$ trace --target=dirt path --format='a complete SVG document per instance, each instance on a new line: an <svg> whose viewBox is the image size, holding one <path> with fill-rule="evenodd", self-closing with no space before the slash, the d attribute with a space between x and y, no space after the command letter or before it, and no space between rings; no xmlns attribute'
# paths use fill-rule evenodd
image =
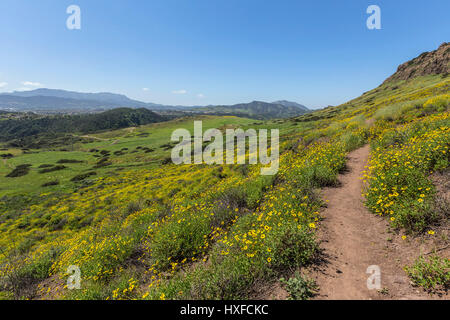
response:
<svg viewBox="0 0 450 320"><path fill-rule="evenodd" d="M109 139L101 138L93 136L87 135L82 135L84 136L79 136L83 138L88 138L100 141L109 141Z"/></svg>
<svg viewBox="0 0 450 320"><path fill-rule="evenodd" d="M322 191L323 198L329 201L326 209L322 213L323 219L318 233L320 245L323 250L323 261L312 274L320 288L320 292L316 299L426 299L431 297L418 288L412 287L402 268L409 263L420 254L421 249L414 244L401 239L400 235L389 233L388 224L386 220L372 214L364 207L362 193L363 183L361 178L369 157L369 145L350 153L347 165L348 171L338 177L341 184L338 188L327 188ZM385 288L382 292L367 289L367 280L370 275L366 273L368 267L374 265L379 266L381 273L381 288Z"/></svg>

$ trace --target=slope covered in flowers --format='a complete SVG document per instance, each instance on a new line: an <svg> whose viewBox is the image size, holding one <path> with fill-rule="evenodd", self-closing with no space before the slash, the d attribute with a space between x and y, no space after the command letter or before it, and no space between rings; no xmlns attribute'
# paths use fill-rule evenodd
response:
<svg viewBox="0 0 450 320"><path fill-rule="evenodd" d="M399 127L386 129L372 141L373 150L367 177L369 185L366 195L368 207L374 212L380 215L388 215L394 226L404 228L409 232L414 231L420 232L427 228L439 219L440 212L434 206L435 189L429 177L434 171L443 170L449 167L449 144L450 138L449 113L445 113L431 116L424 119L420 119Z"/></svg>
<svg viewBox="0 0 450 320"><path fill-rule="evenodd" d="M260 176L259 166L237 165L155 165L129 168L124 164L135 156L130 153L118 171L106 170L74 192L43 191L24 197L5 196L1 199L0 242L0 277L3 294L8 297L49 299L60 298L95 299L229 299L250 297L253 286L260 281L276 280L286 269L300 269L314 262L318 247L314 233L320 226L320 213L323 203L317 192L322 187L336 184L338 174L345 166L347 153L369 142L372 147L371 163L366 175L367 185L366 196L368 208L377 214L389 216L394 227L416 232L430 231L442 218L433 207L435 190L428 177L431 171L448 169L449 135L448 103L449 80L440 76L429 76L405 82L387 83L341 106L329 108L291 119L257 123L247 121L243 127L255 125L261 128L281 128L280 169L276 176ZM82 290L66 289L67 269L72 265L79 266L82 277ZM153 136L166 135L168 128L154 129ZM137 134L130 139L133 146L142 145ZM113 132L100 135L101 139L119 134ZM161 151L159 155L158 162L167 155ZM109 147L121 150L115 143Z"/></svg>

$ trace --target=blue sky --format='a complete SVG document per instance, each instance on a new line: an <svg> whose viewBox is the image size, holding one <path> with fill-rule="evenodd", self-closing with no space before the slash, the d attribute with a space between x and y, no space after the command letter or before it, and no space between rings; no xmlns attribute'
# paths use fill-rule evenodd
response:
<svg viewBox="0 0 450 320"><path fill-rule="evenodd" d="M379 85L383 80L395 71L397 66L425 51L434 50L444 41L450 41L450 0L413 1L397 0L393 1L275 0L78 0L1 0L0 5L0 92L35 88L40 86L87 92L105 91L122 93L136 99L156 103L189 105L230 104L255 100L272 101L282 99L297 101L310 107L337 105ZM71 3L81 7L81 30L67 30L66 25L66 9ZM372 4L380 5L382 30L367 30L367 7Z"/></svg>

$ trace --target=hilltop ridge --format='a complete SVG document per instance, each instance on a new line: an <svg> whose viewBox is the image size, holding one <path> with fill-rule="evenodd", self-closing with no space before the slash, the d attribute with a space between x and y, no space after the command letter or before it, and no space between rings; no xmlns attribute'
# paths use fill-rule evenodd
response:
<svg viewBox="0 0 450 320"><path fill-rule="evenodd" d="M408 80L416 77L428 75L439 74L447 75L450 71L450 42L443 42L437 50L422 53L417 57L400 65L394 74L385 80L385 83L395 80Z"/></svg>

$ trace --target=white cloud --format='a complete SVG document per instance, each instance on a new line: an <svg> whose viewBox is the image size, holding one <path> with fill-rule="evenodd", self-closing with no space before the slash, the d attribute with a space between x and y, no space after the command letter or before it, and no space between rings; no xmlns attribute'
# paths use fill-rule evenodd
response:
<svg viewBox="0 0 450 320"><path fill-rule="evenodd" d="M0 82L0 88L6 87L8 84L7 82Z"/></svg>
<svg viewBox="0 0 450 320"><path fill-rule="evenodd" d="M206 96L204 94L200 93L196 95L198 96L196 97L200 98L204 98Z"/></svg>
<svg viewBox="0 0 450 320"><path fill-rule="evenodd" d="M143 91L149 91L149 88L142 88Z"/></svg>
<svg viewBox="0 0 450 320"><path fill-rule="evenodd" d="M174 94L185 94L188 92L186 90L182 89L183 90L177 90L171 92Z"/></svg>
<svg viewBox="0 0 450 320"><path fill-rule="evenodd" d="M25 86L39 87L42 87L43 86L42 84L38 82L25 81L21 83Z"/></svg>
<svg viewBox="0 0 450 320"><path fill-rule="evenodd" d="M30 91L34 89L26 87L23 87L15 89L15 91Z"/></svg>

